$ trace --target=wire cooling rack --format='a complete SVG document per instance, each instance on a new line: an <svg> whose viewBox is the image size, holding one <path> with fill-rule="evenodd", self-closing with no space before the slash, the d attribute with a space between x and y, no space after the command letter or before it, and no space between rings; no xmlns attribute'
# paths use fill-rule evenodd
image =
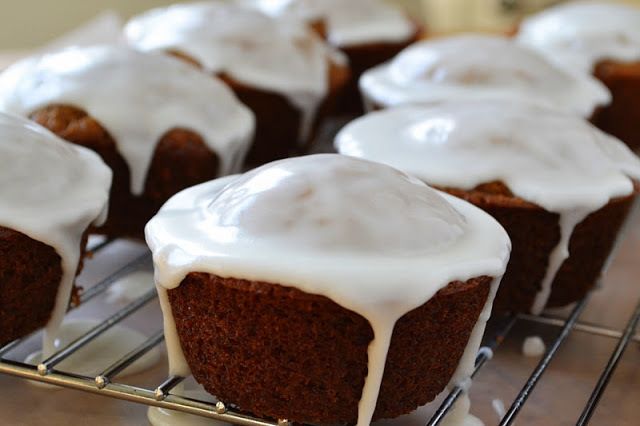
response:
<svg viewBox="0 0 640 426"><path fill-rule="evenodd" d="M104 366L102 372L94 377L70 372L57 370L56 366L82 348L88 345L103 333L157 298L155 289L151 289L37 365L11 359L8 355L23 344L27 338L17 340L0 349L0 373L129 401L194 414L237 425L256 426L283 426L291 424L286 419L270 420L260 419L238 412L223 402L211 403L183 396L173 391L186 377L169 376L153 389L120 383L116 379L124 370L164 340L162 330L158 330L139 346L127 353L111 365ZM521 314L500 318L494 332L485 337L485 341L476 358L473 377L486 365L517 322L534 322L557 328L558 333L500 421L498 426L505 426L513 424L532 391L547 369L558 350L572 332L582 332L616 339L617 343L576 423L580 426L588 424L625 350L631 342L640 342L640 334L635 334L640 320L640 300L623 331L578 321L588 303L590 294L575 305L567 318ZM111 285L129 275L150 265L152 256L146 251L93 285L81 294L79 306L104 294ZM461 387L455 387L449 393L430 419L424 419L426 426L439 425L464 391ZM93 257L87 262L100 262L103 249L113 244L113 240L103 240L90 247Z"/></svg>

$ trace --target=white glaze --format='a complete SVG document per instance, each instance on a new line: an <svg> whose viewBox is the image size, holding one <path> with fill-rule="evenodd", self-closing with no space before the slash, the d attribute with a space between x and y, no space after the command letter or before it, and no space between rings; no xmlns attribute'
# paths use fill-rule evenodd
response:
<svg viewBox="0 0 640 426"><path fill-rule="evenodd" d="M292 105L300 110L302 115L300 142L304 141L308 136L318 108L328 91L328 64L332 56L322 41L310 30L298 22L276 20L255 10L232 4L212 1L199 3L181 4L151 10L134 18L125 26L125 33L129 42L137 48L147 51L159 51L176 50L195 58L208 72L227 75L239 82L284 96Z"/></svg>
<svg viewBox="0 0 640 426"><path fill-rule="evenodd" d="M401 43L410 39L416 32L416 26L400 9L380 0L235 0L242 4L257 8L263 12L272 16L300 19L306 22L322 21L326 24L327 38L330 43L338 47L347 47L377 43Z"/></svg>
<svg viewBox="0 0 640 426"><path fill-rule="evenodd" d="M198 132L208 147L220 157L220 175L238 172L239 160L243 158L253 135L254 121L252 113L240 103L224 84L175 59L159 54L141 53L124 46L98 46L83 48L73 48L24 60L6 70L0 77L0 109L26 116L39 108L52 104L68 104L81 108L103 125L116 142L118 150L128 164L131 175L131 192L138 195L143 192L147 172L158 140L168 131L174 128L186 128Z"/></svg>
<svg viewBox="0 0 640 426"><path fill-rule="evenodd" d="M105 218L109 190L111 183L111 171L96 154L91 151L65 142L43 128L21 118L0 113L0 225L20 232L55 249L61 260L62 275L53 311L47 326L43 345L46 355L52 353L54 340L68 305L80 257L82 235L91 224L100 224Z"/></svg>
<svg viewBox="0 0 640 426"><path fill-rule="evenodd" d="M274 162L238 177L228 177L193 187L174 196L147 225L146 237L153 254L157 286L163 311L171 374L186 375L189 370L180 346L166 291L178 286L187 273L194 271L213 273L220 276L279 283L292 286L309 293L326 296L340 305L361 315L369 321L376 337L369 346L369 374L365 382L359 407L358 426L369 425L375 406L394 324L402 315L423 304L449 282L485 275L496 277L486 307L477 324L453 381L460 381L469 375L496 289L507 262L511 244L505 232L492 218L466 202L430 189L420 182L383 165L331 154L304 157Z"/></svg>
<svg viewBox="0 0 640 426"><path fill-rule="evenodd" d="M569 68L590 73L598 62L607 59L625 62L640 61L640 8L612 2L582 1L558 5L543 11L524 20L519 29L517 40L522 44L538 50L551 60Z"/></svg>
<svg viewBox="0 0 640 426"><path fill-rule="evenodd" d="M604 85L591 76L571 73L552 64L536 51L523 47L504 37L481 35L462 35L418 42L408 47L388 63L380 65L364 73L360 80L360 86L367 108L371 109L375 105L383 107L412 103L433 103L456 99L499 99L524 101L554 108L589 118L597 106L610 103L611 95Z"/></svg>
<svg viewBox="0 0 640 426"><path fill-rule="evenodd" d="M119 360L122 356L143 343L148 337L138 331L119 325L115 325L96 339L92 344L84 347L56 366L56 370L72 372L89 376L95 376L101 373L103 368L110 365ZM94 327L103 322L95 319L72 319L62 324L55 342L55 350L61 349ZM158 348L153 348L117 376L122 377L139 373L150 368L160 360L160 352ZM25 362L36 365L42 361L42 352L38 351L28 356Z"/></svg>
<svg viewBox="0 0 640 426"><path fill-rule="evenodd" d="M523 342L522 348L522 352L524 356L531 357L539 357L543 355L546 350L546 346L544 342L541 337L537 336L527 336Z"/></svg>
<svg viewBox="0 0 640 426"><path fill-rule="evenodd" d="M481 184L496 181L503 181L515 195L560 215L561 239L551 254L548 268L532 309L533 313L539 313L547 301L553 280L562 263L569 256L568 247L573 228L590 214L607 204L611 199L631 194L633 190L632 178L640 180L640 161L624 144L577 117L525 103L494 101L453 101L431 106L408 106L376 112L354 121L343 128L336 137L335 146L340 153L387 164L414 175L432 185L470 190Z"/></svg>

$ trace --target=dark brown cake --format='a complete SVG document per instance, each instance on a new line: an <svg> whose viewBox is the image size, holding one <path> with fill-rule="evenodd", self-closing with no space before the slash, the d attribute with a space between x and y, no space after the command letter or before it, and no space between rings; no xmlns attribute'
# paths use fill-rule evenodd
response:
<svg viewBox="0 0 640 426"><path fill-rule="evenodd" d="M286 99L283 95L249 86L223 74L217 76L228 84L240 101L253 111L256 119L256 126L254 139L245 161L247 165L254 166L266 163L275 160L306 153L313 142L320 123L329 113L335 109L340 94L349 80L350 74L348 67L330 62L328 83L329 82L328 94L316 114L308 140L302 146L298 144L302 116L299 110ZM197 60L182 52L173 50L168 53L196 66L201 66Z"/></svg>
<svg viewBox="0 0 640 426"><path fill-rule="evenodd" d="M640 61L628 63L609 61L602 61L595 66L594 76L603 82L612 93L612 102L601 110L594 123L604 131L616 136L628 145L632 149L637 151L640 147Z"/></svg>
<svg viewBox="0 0 640 426"><path fill-rule="evenodd" d="M110 193L108 221L102 226L94 231L116 237L130 237L143 239L144 225L157 211L167 199L184 188L216 178L218 174L219 164L218 156L209 149L199 135L189 130L176 128L169 131L158 141L146 179L144 193L140 196L134 196L130 190L130 171L124 159L118 151L116 142L96 120L80 109L66 105L51 105L33 112L31 118L67 141L90 148L99 154L107 165L113 170L113 182Z"/></svg>
<svg viewBox="0 0 640 426"><path fill-rule="evenodd" d="M367 348L373 337L373 332L367 320L322 296L312 295L293 288L269 283L226 278L204 273L189 273L179 286L168 293L182 348L195 379L222 401L238 405L240 409L261 416L308 423L356 423L357 409L367 371ZM468 281L451 283L425 304L403 316L395 327L374 419L389 418L408 413L434 399L447 385L467 344L468 339L488 296L491 278L479 277Z"/></svg>
<svg viewBox="0 0 640 426"><path fill-rule="evenodd" d="M512 240L512 250L510 260L498 291L492 312L528 312L539 289L548 265L549 255L560 239L559 214L549 212L534 204L513 195L509 189L501 182L495 182L481 185L470 191L448 188L442 188L447 192L472 203L492 215L506 230ZM570 256L562 265L555 278L547 305L549 307L563 306L581 299L596 283L615 243L619 231L632 205L636 195L640 192L640 186L636 185L636 192L630 196L613 199L604 207L590 215L575 228L569 246Z"/></svg>
<svg viewBox="0 0 640 426"><path fill-rule="evenodd" d="M53 310L62 274L61 259L53 248L24 234L8 228L0 226L0 348L16 339L24 336L46 325ZM83 251L86 244L86 232L81 243ZM77 272L79 273L82 267L82 255Z"/></svg>

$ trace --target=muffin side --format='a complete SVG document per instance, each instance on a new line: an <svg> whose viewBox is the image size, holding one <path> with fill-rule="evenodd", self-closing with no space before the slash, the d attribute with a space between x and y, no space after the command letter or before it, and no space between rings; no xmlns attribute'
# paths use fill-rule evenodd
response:
<svg viewBox="0 0 640 426"><path fill-rule="evenodd" d="M101 226L91 231L115 237L122 236L143 239L144 226L170 196L185 188L218 177L219 159L204 143L201 137L195 132L185 129L171 129L157 143L145 182L144 192L139 197L130 192L130 172L127 163L118 151L117 143L98 121L79 108L68 105L50 105L32 113L30 118L67 141L89 148L96 152L113 171L113 181L110 193L109 211L107 221Z"/></svg>
<svg viewBox="0 0 640 426"><path fill-rule="evenodd" d="M367 319L338 305L326 297L308 294L294 288L269 283L226 278L204 273L190 273L179 286L168 293L182 347L196 379L209 392L224 401L231 401L241 409L263 417L286 418L292 421L319 423L353 422L357 421L357 408L367 371L367 349L374 336ZM488 296L491 278L482 277L468 281L451 283L425 304L404 315L396 324L374 419L397 417L431 401L445 387L456 368L475 324Z"/></svg>

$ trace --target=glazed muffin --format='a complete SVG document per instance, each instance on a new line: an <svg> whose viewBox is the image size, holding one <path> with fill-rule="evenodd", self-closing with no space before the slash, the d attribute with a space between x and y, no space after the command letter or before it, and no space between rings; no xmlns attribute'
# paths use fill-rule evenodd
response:
<svg viewBox="0 0 640 426"><path fill-rule="evenodd" d="M183 4L153 10L133 18L125 28L126 39L136 48L147 51L161 51L172 54L221 78L231 87L241 101L256 114L256 136L247 158L248 165L255 165L303 152L310 146L320 120L332 106L336 97L348 78L348 69L346 63L329 50L318 36L302 24L291 21L279 21L257 11L237 5L218 2Z"/></svg>
<svg viewBox="0 0 640 426"><path fill-rule="evenodd" d="M101 46L66 50L23 61L11 67L0 76L0 108L31 118L66 140L96 151L115 173L111 192L109 215L106 223L95 231L109 235L142 238L144 226L168 198L182 189L221 176L239 171L253 135L254 121L252 113L242 105L224 84L175 59L159 54L141 53L122 46Z"/></svg>
<svg viewBox="0 0 640 426"><path fill-rule="evenodd" d="M507 230L513 245L511 258L494 305L494 311L528 311L539 313L544 307L562 306L578 300L595 285L614 246L619 231L639 189L640 161L625 145L580 118L530 104L507 101L452 101L431 106L406 106L373 113L349 124L336 136L335 145L341 153L388 164L413 175L427 183L470 202L494 216Z"/></svg>
<svg viewBox="0 0 640 426"><path fill-rule="evenodd" d="M434 103L450 100L467 99L475 100L490 99L518 100L551 107L587 118L592 118L599 107L610 102L610 95L606 87L592 77L584 75L574 75L551 63L538 53L520 45L505 37L471 34L418 42L407 48L391 61L364 73L360 81L360 87L368 110L380 109L403 104Z"/></svg>
<svg viewBox="0 0 640 426"><path fill-rule="evenodd" d="M265 0L236 0L241 3L258 9L273 16L298 19L304 21L326 39L328 43L347 55L352 75L348 86L342 98L338 112L356 114L362 113L362 102L358 89L358 80L364 71L389 60L410 44L418 40L422 34L420 26L398 8L381 0L287 0L280 2Z"/></svg>
<svg viewBox="0 0 640 426"><path fill-rule="evenodd" d="M503 229L489 216L468 203L439 192L387 166L328 153L278 161L236 177L223 178L185 190L171 199L147 225L146 236L153 253L157 286L163 310L171 373L185 376L189 371L210 393L255 415L304 423L368 425L372 419L396 417L431 401L448 384L468 379L498 283L508 260L509 241Z"/></svg>
<svg viewBox="0 0 640 426"><path fill-rule="evenodd" d="M640 8L628 5L605 2L572 2L550 8L523 21L517 34L517 40L524 45L538 50L550 60L577 72L592 74L606 85L612 93L612 102L601 111L596 122L601 129L619 138L634 150L640 149Z"/></svg>
<svg viewBox="0 0 640 426"><path fill-rule="evenodd" d="M96 154L86 149L69 144L37 125L21 118L0 113L0 347L14 340L46 326L43 349L45 354L52 354L57 331L69 304L75 277L81 268L88 226L99 223L105 218L111 176L111 172Z"/></svg>

